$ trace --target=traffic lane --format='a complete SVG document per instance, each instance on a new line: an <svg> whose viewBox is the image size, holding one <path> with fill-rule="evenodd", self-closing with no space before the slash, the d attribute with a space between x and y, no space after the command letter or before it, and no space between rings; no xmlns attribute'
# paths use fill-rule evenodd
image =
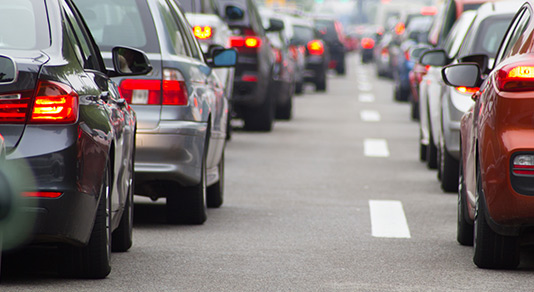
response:
<svg viewBox="0 0 534 292"><path fill-rule="evenodd" d="M295 119L287 123L277 123L272 134L237 133L228 145L226 172L226 202L221 209L209 210L208 222L201 226L173 226L162 223L163 202L153 203L136 201L135 244L129 253L113 254L111 276L104 281L85 281L56 278L45 274L14 276L1 284L18 291L42 291L44 283L50 290L66 291L183 291L271 291L282 290L303 291L362 290L369 291L402 290L412 291L473 289L486 291L525 290L532 286L529 267L523 271L485 271L476 269L471 261L471 248L461 247L455 242L455 195L441 193L435 179L435 172L427 170L417 159L417 126L408 120L407 105L391 102L391 82L372 79L376 101L370 105L358 102L353 76L350 70L347 78L333 77L330 81L328 94L309 93L295 99ZM372 238L369 204L370 200L399 200L403 204L411 234L409 239ZM391 154L386 158L372 158L363 156L363 141L367 138L385 138ZM379 111L383 120L379 123L370 125L361 122L359 111L368 108Z"/></svg>

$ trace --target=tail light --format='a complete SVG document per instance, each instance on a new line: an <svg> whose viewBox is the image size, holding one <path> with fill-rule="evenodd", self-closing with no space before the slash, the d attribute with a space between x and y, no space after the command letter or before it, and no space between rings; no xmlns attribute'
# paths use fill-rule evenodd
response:
<svg viewBox="0 0 534 292"><path fill-rule="evenodd" d="M313 40L309 42L308 42L307 46L309 54L312 55L322 55L324 52L324 45L322 41L320 40Z"/></svg>
<svg viewBox="0 0 534 292"><path fill-rule="evenodd" d="M534 155L517 155L513 160L513 167L512 172L517 175L534 175Z"/></svg>
<svg viewBox="0 0 534 292"><path fill-rule="evenodd" d="M57 82L40 80L38 84L37 93L34 99L33 108L29 123L75 123L78 117L78 110L79 106L78 95L71 87L65 84Z"/></svg>
<svg viewBox="0 0 534 292"><path fill-rule="evenodd" d="M30 197L49 198L58 198L64 193L60 192L23 192L22 191L21 196L26 197Z"/></svg>
<svg viewBox="0 0 534 292"><path fill-rule="evenodd" d="M275 57L275 61L277 64L281 63L283 58L282 59L282 54L280 50L276 48L273 48L274 55Z"/></svg>
<svg viewBox="0 0 534 292"><path fill-rule="evenodd" d="M478 87L472 87L474 88L466 87L455 87L455 88L459 93L472 95L473 94L479 91L481 89Z"/></svg>
<svg viewBox="0 0 534 292"><path fill-rule="evenodd" d="M16 93L4 94L0 95L0 123L12 123L14 124L19 123L25 123L30 101L34 93L34 90L29 90Z"/></svg>
<svg viewBox="0 0 534 292"><path fill-rule="evenodd" d="M409 50L407 50L404 52L404 56L406 61L410 61L410 59L411 59Z"/></svg>
<svg viewBox="0 0 534 292"><path fill-rule="evenodd" d="M389 52L388 48L384 47L381 51L381 55L383 56L387 56L389 53Z"/></svg>
<svg viewBox="0 0 534 292"><path fill-rule="evenodd" d="M168 69L163 69L163 80L129 79L123 79L119 87L119 91L122 97L131 104L144 105L188 105L188 95L184 77L178 70Z"/></svg>
<svg viewBox="0 0 534 292"><path fill-rule="evenodd" d="M289 47L290 53L291 51L291 57L295 60L299 59L298 58L299 51L297 47L292 45L292 46Z"/></svg>
<svg viewBox="0 0 534 292"><path fill-rule="evenodd" d="M261 38L254 36L234 36L229 39L230 46L235 48L239 50L248 49L252 49L256 50L261 47Z"/></svg>
<svg viewBox="0 0 534 292"><path fill-rule="evenodd" d="M205 27L198 26L194 26L193 29L194 35L199 39L208 39L212 37L213 32L213 28L210 26L203 26Z"/></svg>
<svg viewBox="0 0 534 292"><path fill-rule="evenodd" d="M361 45L363 49L373 49L375 45L375 41L371 38L363 38L361 41Z"/></svg>
<svg viewBox="0 0 534 292"><path fill-rule="evenodd" d="M395 30L394 28L396 34L398 35L402 35L405 31L405 24L401 22L400 22L395 26Z"/></svg>
<svg viewBox="0 0 534 292"><path fill-rule="evenodd" d="M519 66L509 65L505 66L498 71L496 75L496 84L498 89L502 91L509 91L513 92L526 91L534 91L534 66Z"/></svg>

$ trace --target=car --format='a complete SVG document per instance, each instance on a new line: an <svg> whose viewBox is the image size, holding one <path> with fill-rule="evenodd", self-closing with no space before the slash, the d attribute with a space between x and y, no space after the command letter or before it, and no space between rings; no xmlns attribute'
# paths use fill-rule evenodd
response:
<svg viewBox="0 0 534 292"><path fill-rule="evenodd" d="M458 63L447 66L442 71L445 82L450 86L481 87L472 97L476 102L462 117L461 126L460 185L459 187L457 238L461 245L474 245L473 261L479 268L516 268L520 261L520 243L528 244L532 235L534 203L532 178L534 174L534 143L532 132L532 119L534 104L534 81L533 76L534 52L530 44L534 34L534 2L528 0L515 15L506 33L495 58L494 65L485 70L485 63L490 58L484 55L475 62Z"/></svg>
<svg viewBox="0 0 534 292"><path fill-rule="evenodd" d="M346 59L345 61L346 49L344 43L345 38L343 32L343 27L340 21L333 18L322 16L314 16L314 23L315 27L319 32L319 36L328 48L330 58L329 68L335 70L338 75L346 75Z"/></svg>
<svg viewBox="0 0 534 292"><path fill-rule="evenodd" d="M309 18L302 16L296 16L291 19L291 25L286 29L291 32L290 40L290 45L296 48L304 53L304 62L303 83L314 83L316 92L323 92L327 90L327 84L330 59L329 49L321 39L319 33L314 26L313 21ZM302 85L297 83L296 91L301 93Z"/></svg>
<svg viewBox="0 0 534 292"><path fill-rule="evenodd" d="M166 198L167 222L175 224L203 224L207 218L207 207L221 207L224 197L224 157L226 141L228 103L223 84L212 68L231 66L235 64L236 53L234 49L217 48L204 55L183 13L174 1L151 0L75 0L105 57L106 64L111 65L110 52L112 47L118 45L129 46L146 51L154 68L151 74L134 78L115 78L121 94L131 105L138 115L138 126L136 138L135 177L135 194L153 199ZM221 59L228 58L227 62L219 63Z"/></svg>
<svg viewBox="0 0 534 292"><path fill-rule="evenodd" d="M472 88L460 87L456 88L448 86L440 81L441 88L431 93L439 93L439 97L429 93L428 99L431 104L433 99L437 99L437 114L429 114L430 120L430 125L437 125L437 133L431 132L432 137L437 137L437 164L441 187L444 192L456 192L458 187L458 171L460 127L460 120L463 114L469 109L473 102L469 97L479 88ZM508 1L483 4L477 11L475 18L464 37L463 33L456 36L462 44L456 56L439 49L427 51L421 58L423 64L436 66L459 62L465 62L469 60L467 56L483 54L490 59L494 59L505 32L509 25L514 14L523 2L519 1ZM431 63L426 61L430 59L439 59L443 62Z"/></svg>
<svg viewBox="0 0 534 292"><path fill-rule="evenodd" d="M206 54L216 47L221 47L230 48L230 39L234 34L219 14L219 7L218 1L212 0L173 0L179 5L185 13L187 19L193 28L193 32L199 43L203 52ZM233 109L231 108L232 102L234 75L234 67L227 67L225 68L216 68L214 69L224 86L225 90L225 96L228 100L228 115L226 135L227 140L230 140L232 132L231 121Z"/></svg>
<svg viewBox="0 0 534 292"><path fill-rule="evenodd" d="M289 40L285 31L285 27L286 23L290 25L289 21L285 15L279 14L271 10L264 9L260 9L260 14L263 20L264 27L267 29L274 22L278 22L280 26L284 27L283 31L267 32L267 37L269 38L275 58L271 85L269 89L269 94L276 96L276 103L275 118L281 120L290 120L292 116L293 104L293 96L295 92L297 77L297 55L291 50Z"/></svg>
<svg viewBox="0 0 534 292"><path fill-rule="evenodd" d="M427 73L429 66L422 65L419 60L421 55L427 50L432 48L429 44L421 44L413 46L409 49L409 55L414 64L412 69L409 73L410 91L409 97L410 107L410 115L411 119L415 121L419 121L419 91L420 85L424 75ZM427 157L420 157L423 162Z"/></svg>
<svg viewBox="0 0 534 292"><path fill-rule="evenodd" d="M275 22L268 29L264 29L261 17L256 4L253 0L219 0L220 14L235 34L230 41L230 45L240 53L235 70L235 75L233 93L233 108L237 118L241 118L244 123L244 129L250 131L268 132L272 130L274 125L276 105L276 96L268 92L273 79L273 71L275 63L275 57L267 32L275 32L283 29L279 22Z"/></svg>
<svg viewBox="0 0 534 292"><path fill-rule="evenodd" d="M109 76L130 76L149 73L152 69L146 55L139 50L118 46L111 49L112 69L106 69L100 51L72 0L21 0L2 4L1 17L11 23L9 29L3 28L0 55L9 60L0 81L0 131L5 139L6 159L9 163L25 162L32 171L35 178L35 187L24 191L21 195L34 206L26 211L36 218L30 240L32 244L45 244L57 246L61 252L60 270L66 275L85 278L105 278L111 271L110 251L126 251L132 246L133 204L133 166L135 147L136 115L126 100L122 98L116 85Z"/></svg>

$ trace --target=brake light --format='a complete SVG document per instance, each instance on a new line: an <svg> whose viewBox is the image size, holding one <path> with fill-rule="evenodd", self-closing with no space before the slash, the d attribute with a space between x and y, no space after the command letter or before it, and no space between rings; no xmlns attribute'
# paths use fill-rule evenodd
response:
<svg viewBox="0 0 534 292"><path fill-rule="evenodd" d="M404 56L406 61L410 61L411 57L410 59L410 54L409 50L407 50L404 52Z"/></svg>
<svg viewBox="0 0 534 292"><path fill-rule="evenodd" d="M309 54L312 55L322 55L324 52L324 45L322 41L318 40L313 40L309 42L308 42L307 46Z"/></svg>
<svg viewBox="0 0 534 292"><path fill-rule="evenodd" d="M361 45L363 49L373 49L375 45L375 41L371 38L363 38L361 42Z"/></svg>
<svg viewBox="0 0 534 292"><path fill-rule="evenodd" d="M29 123L73 123L77 121L78 115L78 95L70 86L58 82L41 80L38 84L37 89L37 93L34 99L33 109Z"/></svg>
<svg viewBox="0 0 534 292"><path fill-rule="evenodd" d="M512 172L517 175L534 175L534 155L519 155L514 158L513 163L513 167Z"/></svg>
<svg viewBox="0 0 534 292"><path fill-rule="evenodd" d="M422 8L421 9L421 15L428 16L432 16L436 14L437 14L437 8L433 6L427 6Z"/></svg>
<svg viewBox="0 0 534 292"><path fill-rule="evenodd" d="M508 65L500 69L495 76L497 88L502 91L509 91L513 92L524 91L534 91L534 66L520 66Z"/></svg>
<svg viewBox="0 0 534 292"><path fill-rule="evenodd" d="M0 95L0 123L25 123L30 101L34 93L34 90L27 90L22 92L14 93L9 93Z"/></svg>
<svg viewBox="0 0 534 292"><path fill-rule="evenodd" d="M273 48L273 50L275 58L275 62L277 63L281 63L283 58L282 59L282 54L280 50L276 48Z"/></svg>
<svg viewBox="0 0 534 292"><path fill-rule="evenodd" d="M129 103L135 105L188 105L188 95L184 77L178 70L168 69L163 69L163 80L129 79L123 79L119 87L119 91L122 97Z"/></svg>
<svg viewBox="0 0 534 292"><path fill-rule="evenodd" d="M389 52L388 48L384 47L381 51L381 55L383 56L387 56L389 53Z"/></svg>
<svg viewBox="0 0 534 292"><path fill-rule="evenodd" d="M199 39L208 39L212 37L212 33L213 31L212 27L208 26L200 27L202 26L194 26L193 29L194 35Z"/></svg>
<svg viewBox="0 0 534 292"><path fill-rule="evenodd" d="M23 192L22 191L21 196L26 197L30 197L49 198L57 198L59 197L64 193L60 192Z"/></svg>
<svg viewBox="0 0 534 292"><path fill-rule="evenodd" d="M405 26L404 23L400 22L395 26L395 32L397 35L401 35L403 34L405 30Z"/></svg>
<svg viewBox="0 0 534 292"><path fill-rule="evenodd" d="M240 36L232 36L234 37L230 37L230 46L236 48L259 48L261 45L261 40L259 37L251 36L244 37Z"/></svg>
<svg viewBox="0 0 534 292"><path fill-rule="evenodd" d="M481 89L478 87L472 87L474 88L466 87L455 87L455 89L459 92L463 94L467 94L471 95L479 91Z"/></svg>

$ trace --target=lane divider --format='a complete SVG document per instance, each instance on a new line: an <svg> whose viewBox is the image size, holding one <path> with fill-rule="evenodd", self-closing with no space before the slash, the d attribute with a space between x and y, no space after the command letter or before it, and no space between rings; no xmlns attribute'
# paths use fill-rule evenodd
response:
<svg viewBox="0 0 534 292"><path fill-rule="evenodd" d="M389 157L390 155L387 142L385 139L365 139L364 142L364 155L368 157Z"/></svg>
<svg viewBox="0 0 534 292"><path fill-rule="evenodd" d="M411 238L411 236L407 221L401 201L377 200L369 200L370 214L371 218L372 236L382 238Z"/></svg>
<svg viewBox="0 0 534 292"><path fill-rule="evenodd" d="M379 112L372 110L363 110L361 111L360 112L360 117L362 121L367 122L379 122L381 119Z"/></svg>

